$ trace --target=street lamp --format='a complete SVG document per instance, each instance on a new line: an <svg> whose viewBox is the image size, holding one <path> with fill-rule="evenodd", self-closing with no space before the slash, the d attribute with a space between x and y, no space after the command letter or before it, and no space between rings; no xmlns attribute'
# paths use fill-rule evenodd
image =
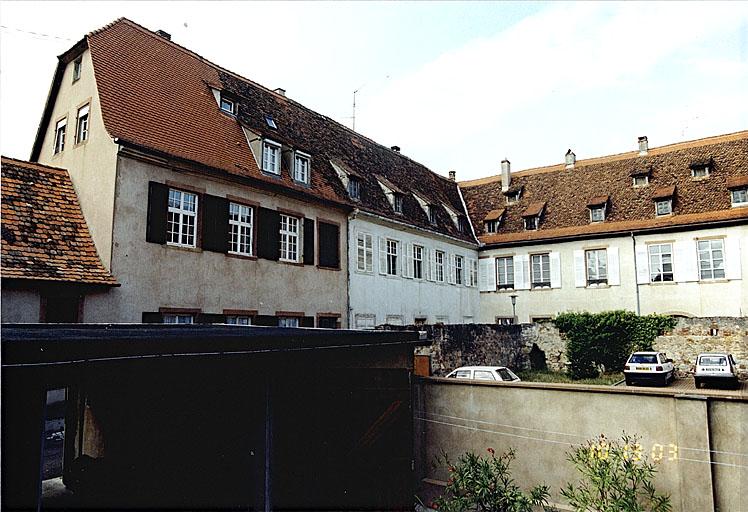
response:
<svg viewBox="0 0 748 512"><path fill-rule="evenodd" d="M517 295L512 294L510 297L512 305L513 313L513 322L516 323L516 307Z"/></svg>

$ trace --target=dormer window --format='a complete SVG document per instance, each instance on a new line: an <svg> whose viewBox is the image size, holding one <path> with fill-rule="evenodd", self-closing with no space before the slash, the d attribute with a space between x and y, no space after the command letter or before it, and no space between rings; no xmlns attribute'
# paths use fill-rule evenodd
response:
<svg viewBox="0 0 748 512"><path fill-rule="evenodd" d="M537 230L539 227L540 220L544 212L546 204L545 202L532 202L522 215L525 230Z"/></svg>
<svg viewBox="0 0 748 512"><path fill-rule="evenodd" d="M649 183L649 176L647 175L636 175L634 176L633 177L633 186L636 187L643 187L648 185Z"/></svg>
<svg viewBox="0 0 748 512"><path fill-rule="evenodd" d="M700 164L696 165L691 165L691 176L694 178L705 178L709 176L710 172L710 166L707 164Z"/></svg>
<svg viewBox="0 0 748 512"><path fill-rule="evenodd" d="M609 198L606 194L605 196L600 196L594 197L588 201L588 206L590 214L590 221L594 223L595 222L601 222L605 220L606 214L606 209Z"/></svg>
<svg viewBox="0 0 748 512"><path fill-rule="evenodd" d="M265 118L266 123L269 127L273 129L277 129L277 126L272 116L270 115L266 115Z"/></svg>
<svg viewBox="0 0 748 512"><path fill-rule="evenodd" d="M524 229L527 230L536 230L538 229L539 221L539 217L537 216L533 216L531 217L524 217Z"/></svg>
<svg viewBox="0 0 748 512"><path fill-rule="evenodd" d="M731 190L731 204L733 207L742 206L748 206L748 187L743 187Z"/></svg>
<svg viewBox="0 0 748 512"><path fill-rule="evenodd" d="M489 233L495 233L499 230L501 222L502 222L505 210L501 209L499 210L492 210L488 212L484 219L484 232Z"/></svg>
<svg viewBox="0 0 748 512"><path fill-rule="evenodd" d="M520 188L513 189L503 192L506 198L506 205L510 205L518 203L521 197L522 191L522 187L518 187Z"/></svg>
<svg viewBox="0 0 748 512"><path fill-rule="evenodd" d="M280 175L280 157L281 145L275 142L268 140L263 140L263 147L262 170L265 172Z"/></svg>
<svg viewBox="0 0 748 512"><path fill-rule="evenodd" d="M308 184L310 183L310 156L306 154L297 151L294 156L294 180L301 183Z"/></svg>
<svg viewBox="0 0 748 512"><path fill-rule="evenodd" d="M499 225L500 223L498 219L494 220L488 221L484 223L484 228L486 233L495 233L498 231Z"/></svg>
<svg viewBox="0 0 748 512"><path fill-rule="evenodd" d="M469 230L468 223L466 217L462 216L461 215L458 219L458 231L461 233L467 233Z"/></svg>
<svg viewBox="0 0 748 512"><path fill-rule="evenodd" d="M428 212L429 222L432 224L437 224L437 206L432 204L428 205Z"/></svg>
<svg viewBox="0 0 748 512"><path fill-rule="evenodd" d="M353 176L348 176L348 193L350 198L356 200L360 200L360 183L358 178Z"/></svg>
<svg viewBox="0 0 748 512"><path fill-rule="evenodd" d="M227 98L222 95L220 101L220 107L221 111L233 115L235 114L235 102Z"/></svg>
<svg viewBox="0 0 748 512"><path fill-rule="evenodd" d="M402 194L398 193L394 193L393 196L393 211L396 213L402 213L403 203L403 198Z"/></svg>
<svg viewBox="0 0 748 512"><path fill-rule="evenodd" d="M663 216L672 214L672 199L664 199L655 201L656 215L659 216Z"/></svg>

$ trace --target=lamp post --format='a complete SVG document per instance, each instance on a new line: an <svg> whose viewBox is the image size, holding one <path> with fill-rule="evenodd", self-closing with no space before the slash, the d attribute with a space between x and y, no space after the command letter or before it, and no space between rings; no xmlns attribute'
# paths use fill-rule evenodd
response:
<svg viewBox="0 0 748 512"><path fill-rule="evenodd" d="M512 294L510 297L512 305L513 313L513 322L516 323L516 307L517 295Z"/></svg>

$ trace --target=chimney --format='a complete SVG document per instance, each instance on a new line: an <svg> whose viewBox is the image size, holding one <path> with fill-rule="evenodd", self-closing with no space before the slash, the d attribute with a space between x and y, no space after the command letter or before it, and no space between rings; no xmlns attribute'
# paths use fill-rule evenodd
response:
<svg viewBox="0 0 748 512"><path fill-rule="evenodd" d="M508 191L511 183L510 166L510 162L507 158L501 161L501 177L502 191L504 192Z"/></svg>
<svg viewBox="0 0 748 512"><path fill-rule="evenodd" d="M639 136L638 139L639 152L639 156L643 156L648 154L648 140L647 136Z"/></svg>
<svg viewBox="0 0 748 512"><path fill-rule="evenodd" d="M394 152L400 153L401 148L399 146L395 145L393 146L391 146L391 150L396 151Z"/></svg>
<svg viewBox="0 0 748 512"><path fill-rule="evenodd" d="M575 153L573 153L571 149L568 149L568 150L565 155L565 160L566 168L569 169L573 169L576 161L576 157Z"/></svg>
<svg viewBox="0 0 748 512"><path fill-rule="evenodd" d="M280 95L285 97L286 95L286 90L282 88L278 88L274 89L274 92Z"/></svg>
<svg viewBox="0 0 748 512"><path fill-rule="evenodd" d="M167 40L171 40L171 35L165 31L160 29L155 32L158 36L159 36Z"/></svg>
<svg viewBox="0 0 748 512"><path fill-rule="evenodd" d="M449 178L451 181L455 181L456 179L456 171L452 170L450 170L449 173Z"/></svg>

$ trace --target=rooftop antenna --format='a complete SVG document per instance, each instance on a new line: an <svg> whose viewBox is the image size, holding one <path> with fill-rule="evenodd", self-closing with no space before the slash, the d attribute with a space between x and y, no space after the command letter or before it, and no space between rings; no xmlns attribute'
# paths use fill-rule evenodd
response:
<svg viewBox="0 0 748 512"><path fill-rule="evenodd" d="M352 130L355 131L356 117L356 94L367 84L363 84L353 91L353 95L352 116Z"/></svg>

